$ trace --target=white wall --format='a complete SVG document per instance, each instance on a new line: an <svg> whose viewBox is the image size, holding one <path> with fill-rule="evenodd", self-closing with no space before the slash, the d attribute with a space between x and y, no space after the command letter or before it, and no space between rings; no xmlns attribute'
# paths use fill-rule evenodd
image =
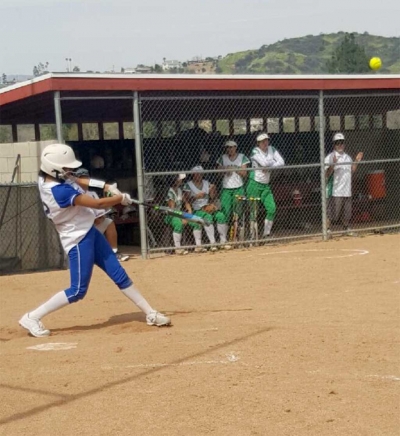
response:
<svg viewBox="0 0 400 436"><path fill-rule="evenodd" d="M14 182L36 182L40 164L40 156L43 148L50 144L58 142L55 140L48 140L48 141L9 143L0 143L0 183L10 183L18 154L21 155L20 167L15 179Z"/></svg>

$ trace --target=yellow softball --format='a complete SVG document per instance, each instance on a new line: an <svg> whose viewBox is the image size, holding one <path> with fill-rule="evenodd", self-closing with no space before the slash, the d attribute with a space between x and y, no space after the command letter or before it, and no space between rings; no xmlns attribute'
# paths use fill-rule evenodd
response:
<svg viewBox="0 0 400 436"><path fill-rule="evenodd" d="M378 57L374 57L370 59L369 64L370 68L373 70L377 70L381 68L382 64L382 62L380 58Z"/></svg>

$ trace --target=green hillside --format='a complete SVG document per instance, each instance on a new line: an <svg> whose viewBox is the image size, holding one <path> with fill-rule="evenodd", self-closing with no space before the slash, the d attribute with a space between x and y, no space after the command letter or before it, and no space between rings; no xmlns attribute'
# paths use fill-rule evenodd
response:
<svg viewBox="0 0 400 436"><path fill-rule="evenodd" d="M265 45L258 49L232 53L218 61L216 72L226 74L322 74L327 73L326 63L331 57L334 50L343 40L345 32L331 34L309 35L304 37L285 39L270 45ZM382 74L389 74L400 73L400 37L386 37L371 35L367 33L361 34L355 33L357 43L364 47L368 57L379 56L382 60L383 66L378 72Z"/></svg>

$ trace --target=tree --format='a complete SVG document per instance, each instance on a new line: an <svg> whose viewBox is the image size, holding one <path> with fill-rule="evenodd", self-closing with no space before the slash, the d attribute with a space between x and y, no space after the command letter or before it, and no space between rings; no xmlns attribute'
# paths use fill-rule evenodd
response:
<svg viewBox="0 0 400 436"><path fill-rule="evenodd" d="M7 82L7 77L5 73L3 73L2 76L2 84L6 84Z"/></svg>
<svg viewBox="0 0 400 436"><path fill-rule="evenodd" d="M326 63L326 67L329 73L334 74L356 74L369 73L368 58L363 47L357 44L354 33L346 33L342 42L334 51L330 60Z"/></svg>
<svg viewBox="0 0 400 436"><path fill-rule="evenodd" d="M80 72L80 68L77 66L76 65L73 69L73 72Z"/></svg>
<svg viewBox="0 0 400 436"><path fill-rule="evenodd" d="M36 77L45 74L49 72L48 70L49 62L44 63L40 62L37 66L34 66L33 71L33 75Z"/></svg>
<svg viewBox="0 0 400 436"><path fill-rule="evenodd" d="M157 73L162 73L163 71L162 67L158 64L155 64L154 67L154 72Z"/></svg>

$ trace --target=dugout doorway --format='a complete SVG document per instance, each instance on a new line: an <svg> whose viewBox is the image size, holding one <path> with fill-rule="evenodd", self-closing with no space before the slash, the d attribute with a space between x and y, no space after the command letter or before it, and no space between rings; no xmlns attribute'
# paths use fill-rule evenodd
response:
<svg viewBox="0 0 400 436"><path fill-rule="evenodd" d="M101 140L79 141L66 141L73 149L78 158L82 161L83 167L89 170L91 177L109 182L114 181L118 183L118 188L123 192L127 192L134 198L138 198L138 189L135 150L135 139L121 139L119 140ZM118 244L124 246L131 246L140 247L140 229L139 216L137 208L132 207L128 209L121 206L115 206L113 209L112 217L116 225L118 234ZM101 189L97 194L102 195Z"/></svg>

